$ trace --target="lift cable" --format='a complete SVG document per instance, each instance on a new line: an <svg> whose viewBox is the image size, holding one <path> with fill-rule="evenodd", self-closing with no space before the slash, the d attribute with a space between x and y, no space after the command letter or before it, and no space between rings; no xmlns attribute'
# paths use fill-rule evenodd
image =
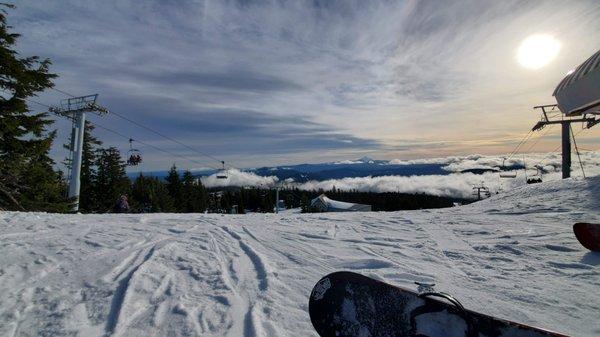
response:
<svg viewBox="0 0 600 337"><path fill-rule="evenodd" d="M93 121L88 120L89 123L99 128L114 134L127 140L132 139L137 142L144 145L152 148L156 150L170 155L176 157L201 165L209 167L214 170L218 170L217 168L211 165L206 164L189 157L172 152L146 142L136 139L134 139L124 134L104 126L96 122L91 122ZM51 106L34 100L28 99L24 99L27 101L48 108L52 107ZM69 117L65 116L63 117L70 119Z"/></svg>
<svg viewBox="0 0 600 337"><path fill-rule="evenodd" d="M505 160L507 160L514 156L518 154L520 149L529 141L534 132L533 130L530 130L517 145L515 148L509 155ZM535 142L526 152L530 152L533 148L545 134L546 134L550 131L546 131L546 133L537 139ZM551 117L559 116L560 112L558 112L553 114L552 113Z"/></svg>
<svg viewBox="0 0 600 337"><path fill-rule="evenodd" d="M508 159L517 154L520 148L526 143L533 133L533 132L531 129L521 140L517 145L513 151L511 152L507 158Z"/></svg>
<svg viewBox="0 0 600 337"><path fill-rule="evenodd" d="M536 139L534 143L530 146L526 152L531 152L531 151L538 143L541 139L551 131L554 125L550 125L548 129Z"/></svg>
<svg viewBox="0 0 600 337"><path fill-rule="evenodd" d="M136 139L131 138L119 132L106 127L96 122L89 122L99 128L112 133L121 137L128 140L131 139L138 143L152 148L156 150L170 155L176 157L187 160L200 165L207 166L211 168L216 170L217 168L198 161L183 155L178 154L161 148L146 142Z"/></svg>
<svg viewBox="0 0 600 337"><path fill-rule="evenodd" d="M556 152L561 148L562 144L558 146L555 149L550 152L535 165L536 166L540 165L552 155ZM582 132L588 129L586 128L580 130L575 134L572 136L574 137L578 135Z"/></svg>
<svg viewBox="0 0 600 337"><path fill-rule="evenodd" d="M584 168L581 159L579 150L576 142L575 135L573 132L573 130L570 124L569 125L573 141L578 159L582 172L583 178L586 178Z"/></svg>
<svg viewBox="0 0 600 337"><path fill-rule="evenodd" d="M198 150L184 143L164 134L138 122L118 113L111 109L111 114L116 116L133 124L137 126L153 133L170 141L182 146L203 156L214 160L220 163L224 161L223 160L204 152ZM65 91L54 88L51 89L74 98L76 96ZM233 168L230 164L229 166Z"/></svg>
<svg viewBox="0 0 600 337"><path fill-rule="evenodd" d="M30 99L26 98L28 99L24 99L25 101L33 103L47 108L51 108L51 106L34 100Z"/></svg>

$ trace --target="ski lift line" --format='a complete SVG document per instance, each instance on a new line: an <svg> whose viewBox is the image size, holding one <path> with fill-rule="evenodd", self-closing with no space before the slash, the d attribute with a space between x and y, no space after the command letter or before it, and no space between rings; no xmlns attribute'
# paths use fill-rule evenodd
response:
<svg viewBox="0 0 600 337"><path fill-rule="evenodd" d="M522 147L530 140L533 135L533 133L531 130L525 137L522 141L515 149L512 155L514 155L518 154ZM510 159L510 156L509 157Z"/></svg>
<svg viewBox="0 0 600 337"><path fill-rule="evenodd" d="M77 97L74 95L59 89L52 87L50 89L58 92L71 97Z"/></svg>
<svg viewBox="0 0 600 337"><path fill-rule="evenodd" d="M584 168L581 160L580 153L578 148L573 130L570 124L569 125L573 141L578 159L582 172L583 178L586 178Z"/></svg>
<svg viewBox="0 0 600 337"><path fill-rule="evenodd" d="M550 125L548 129L535 140L535 142L524 152L531 152L532 149L538 144L541 139L551 131L554 125L553 123L552 125Z"/></svg>
<svg viewBox="0 0 600 337"><path fill-rule="evenodd" d="M123 115L111 110L111 114L116 116L129 122L137 126L153 133L159 136L176 143L187 148L188 149L208 158L212 159L220 163L223 161L207 153L198 150L186 144L166 135L147 126L133 120ZM52 89L63 94L73 97L75 97L75 95L59 89L51 88ZM231 164L230 167L235 168Z"/></svg>
<svg viewBox="0 0 600 337"><path fill-rule="evenodd" d="M148 143L135 139L133 140L139 143L152 148L158 151L171 155L171 156L181 158L200 165L207 166L211 168L216 170L216 168L183 155L177 154ZM128 140L132 138L123 134L119 132L103 126L95 122L89 122L99 128L112 133L121 137Z"/></svg>
<svg viewBox="0 0 600 337"><path fill-rule="evenodd" d="M201 155L214 160L220 163L223 161L211 155L198 150L186 144L164 134L137 122L126 117L111 110L111 114L115 115L135 125L162 137L176 143L189 149Z"/></svg>
<svg viewBox="0 0 600 337"><path fill-rule="evenodd" d="M33 103L47 108L51 108L51 106L34 100L30 99L24 99L25 101Z"/></svg>
<svg viewBox="0 0 600 337"><path fill-rule="evenodd" d="M541 160L536 164L533 166L537 166L540 165L552 155L556 152L561 148L562 144L558 146L547 155ZM587 128L585 128L580 130L575 134L572 136L574 137L578 135L585 130L587 130Z"/></svg>
<svg viewBox="0 0 600 337"><path fill-rule="evenodd" d="M521 146L522 146L526 143L533 133L532 129L531 131L530 129L529 131L517 145L513 151L511 152L507 158L507 160L511 158L513 156L517 154Z"/></svg>
<svg viewBox="0 0 600 337"><path fill-rule="evenodd" d="M152 145L139 140L136 140L121 133L103 126L95 122L87 121L101 129L103 129L124 138L130 140L134 140L142 144L153 148L157 150L171 155L177 157L188 160L194 162L198 164L207 166L213 169L217 169L215 167L201 163L190 158L177 154L171 152ZM43 103L39 102L29 99L25 99L26 101L40 105L49 108L50 106ZM67 118L69 117L64 117Z"/></svg>
<svg viewBox="0 0 600 337"><path fill-rule="evenodd" d="M216 168L210 165L200 162L188 157L168 151L156 146L139 140L134 140L139 143L152 148L158 151L171 155L171 156L181 158L200 165L207 166L211 168L216 170ZM106 127L97 123L98 122L93 122L88 120L89 123L99 128L112 133L128 140L132 138L112 129ZM67 118L69 117L64 117Z"/></svg>
<svg viewBox="0 0 600 337"><path fill-rule="evenodd" d="M181 158L200 165L206 166L212 169L217 170L217 168L211 165L197 161L191 158L162 149L156 146L127 136L117 131L110 129L99 124L88 120L88 122L98 127L99 128L112 133L126 139L135 141L146 146L153 148L157 150L175 157ZM24 99L27 101L48 108L52 107L49 105L29 99ZM71 119L66 116L62 116L68 119Z"/></svg>

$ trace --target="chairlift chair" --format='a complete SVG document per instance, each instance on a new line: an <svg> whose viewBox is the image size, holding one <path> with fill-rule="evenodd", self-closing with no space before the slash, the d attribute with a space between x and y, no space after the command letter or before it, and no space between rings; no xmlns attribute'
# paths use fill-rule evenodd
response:
<svg viewBox="0 0 600 337"><path fill-rule="evenodd" d="M507 172L502 172L499 174L500 178L516 178L517 174L518 173L514 171L511 171Z"/></svg>
<svg viewBox="0 0 600 337"><path fill-rule="evenodd" d="M500 178L516 178L517 174L517 172L515 171L506 171L505 162L506 158L504 158L503 161L502 168L502 172L499 173Z"/></svg>
<svg viewBox="0 0 600 337"><path fill-rule="evenodd" d="M128 150L127 157L127 165L132 166L136 166L142 163L142 159L141 152L137 149L133 148L133 139L130 138L129 141L130 149Z"/></svg>
<svg viewBox="0 0 600 337"><path fill-rule="evenodd" d="M527 177L526 180L527 184L531 184L542 183L542 175L541 170L539 166L536 166L536 170L537 170L536 174Z"/></svg>
<svg viewBox="0 0 600 337"><path fill-rule="evenodd" d="M227 170L225 168L225 162L221 160L222 168L217 171L217 179L226 179L228 178L227 174Z"/></svg>

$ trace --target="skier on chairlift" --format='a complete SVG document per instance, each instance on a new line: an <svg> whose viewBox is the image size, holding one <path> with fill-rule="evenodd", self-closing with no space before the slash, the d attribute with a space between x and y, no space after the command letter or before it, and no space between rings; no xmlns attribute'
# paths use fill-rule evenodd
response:
<svg viewBox="0 0 600 337"><path fill-rule="evenodd" d="M128 152L128 154L127 165L131 166L135 166L139 165L142 161L142 158L139 150L133 148L133 139L129 139L130 148Z"/></svg>

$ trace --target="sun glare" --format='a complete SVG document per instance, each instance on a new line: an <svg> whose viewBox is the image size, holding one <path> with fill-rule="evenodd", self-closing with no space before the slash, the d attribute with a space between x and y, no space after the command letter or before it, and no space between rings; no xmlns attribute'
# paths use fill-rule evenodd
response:
<svg viewBox="0 0 600 337"><path fill-rule="evenodd" d="M520 65L529 69L539 69L545 66L555 59L559 52L561 47L561 43L551 35L545 34L536 34L528 37L522 41L517 51L517 59Z"/></svg>

